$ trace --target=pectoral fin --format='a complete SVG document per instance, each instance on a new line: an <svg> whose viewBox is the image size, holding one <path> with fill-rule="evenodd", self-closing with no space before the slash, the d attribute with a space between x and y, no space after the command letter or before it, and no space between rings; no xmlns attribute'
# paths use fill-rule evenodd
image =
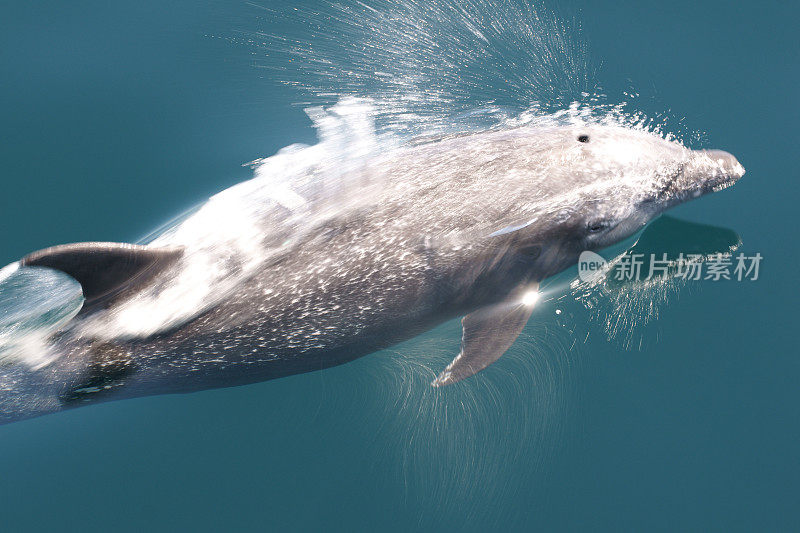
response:
<svg viewBox="0 0 800 533"><path fill-rule="evenodd" d="M80 283L87 305L102 298L110 297L126 289L142 284L181 256L183 252L181 248L155 248L147 246L119 243L88 242L56 246L32 253L20 260L20 266L40 266L62 271Z"/></svg>
<svg viewBox="0 0 800 533"><path fill-rule="evenodd" d="M503 302L479 310L469 314L462 319L463 330L461 352L431 384L436 387L452 384L471 376L489 366L511 347L524 328L531 314L537 297L538 283L532 283L514 292Z"/></svg>

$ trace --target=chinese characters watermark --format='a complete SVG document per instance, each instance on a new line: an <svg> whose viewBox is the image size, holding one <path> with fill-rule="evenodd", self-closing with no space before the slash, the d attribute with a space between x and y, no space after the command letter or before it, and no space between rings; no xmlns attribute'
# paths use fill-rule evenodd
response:
<svg viewBox="0 0 800 533"><path fill-rule="evenodd" d="M611 262L607 262L595 252L585 251L580 255L578 267L579 278L584 281L592 281L601 276L618 281L645 281L654 279L673 278L688 280L699 280L718 281L722 280L753 281L758 280L763 256L759 253L748 255L740 253L735 256L720 253L710 256L680 253L677 257L668 258L667 254L623 254Z"/></svg>

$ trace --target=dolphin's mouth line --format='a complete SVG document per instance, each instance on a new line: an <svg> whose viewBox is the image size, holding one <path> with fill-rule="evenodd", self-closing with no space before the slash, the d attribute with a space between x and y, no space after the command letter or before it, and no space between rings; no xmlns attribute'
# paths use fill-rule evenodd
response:
<svg viewBox="0 0 800 533"><path fill-rule="evenodd" d="M729 188L737 182L740 176L728 173L706 177L699 176L695 183L691 183L691 187L681 187L681 181L687 179L686 172L690 162L681 162L678 168L668 179L666 184L658 191L653 200L661 200L682 202L702 196L709 193L716 192Z"/></svg>

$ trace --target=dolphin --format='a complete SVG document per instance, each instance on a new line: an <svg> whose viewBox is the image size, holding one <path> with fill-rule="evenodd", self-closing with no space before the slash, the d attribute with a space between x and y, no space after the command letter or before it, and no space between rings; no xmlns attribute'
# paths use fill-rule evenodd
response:
<svg viewBox="0 0 800 533"><path fill-rule="evenodd" d="M539 282L575 264L582 251L600 249L624 240L671 207L734 184L745 170L732 154L717 150L693 150L644 129L579 120L567 124L531 125L395 146L339 167L340 182L348 185L338 191L288 186L283 182L255 177L221 193L148 244L91 242L61 245L31 253L18 261L15 268L50 268L64 273L80 283L84 300L78 314L35 346L46 355L35 365L7 358L0 366L0 422L6 422L98 402L165 393L179 393L258 382L339 365L413 337L451 319L462 317L461 350L431 384L438 387L459 382L489 366L511 347L533 313ZM288 155L301 157L316 147L294 147ZM320 170L311 167L305 175L308 180Z"/></svg>

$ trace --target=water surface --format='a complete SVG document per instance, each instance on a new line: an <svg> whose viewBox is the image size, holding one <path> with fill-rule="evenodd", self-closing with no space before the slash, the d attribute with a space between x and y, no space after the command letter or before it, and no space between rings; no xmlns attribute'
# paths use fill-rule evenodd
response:
<svg viewBox="0 0 800 533"><path fill-rule="evenodd" d="M800 13L790 5L735 6L724 2L626 2L563 5L568 13L576 9L606 92L617 94L633 85L642 95L636 106L653 115L669 109L691 130L708 132L694 147L718 147L736 154L749 173L733 188L674 210L681 219L733 229L742 239L741 251L765 256L757 282L698 282L672 295L656 321L631 326L633 342L612 338L584 305L565 293L545 302L535 313L523 339L495 365L463 385L433 392L425 383L457 353L460 331L454 322L397 347L330 370L245 387L104 404L0 427L0 515L6 531L197 530L500 530L792 530L798 528L798 365L795 342L798 252L796 248L798 47L791 23ZM251 174L241 165L295 142L314 142L314 133L293 88L278 84L254 51L230 36L242 31L284 32L261 10L240 2L59 3L45 0L4 6L0 18L0 139L2 265L47 245L86 240L135 241L161 223Z"/></svg>

